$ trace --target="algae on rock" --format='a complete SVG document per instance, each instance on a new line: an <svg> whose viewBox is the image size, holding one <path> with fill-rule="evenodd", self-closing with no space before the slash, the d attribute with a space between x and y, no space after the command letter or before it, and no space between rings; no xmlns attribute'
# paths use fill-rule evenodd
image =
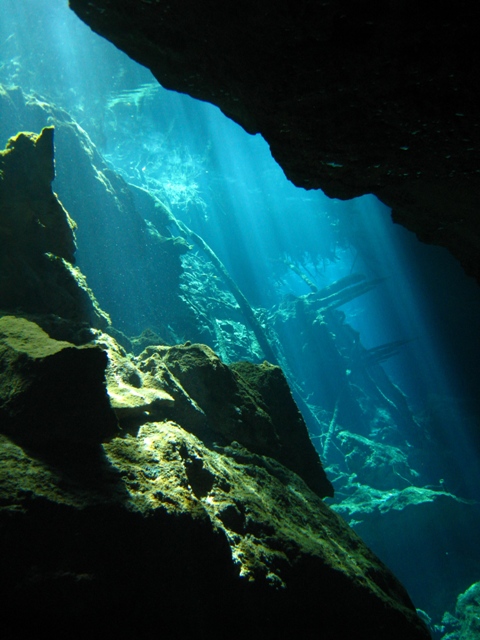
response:
<svg viewBox="0 0 480 640"><path fill-rule="evenodd" d="M0 453L7 475L0 474L2 546L8 551L1 577L5 600L5 624L18 623L19 612L26 607L38 626L53 618L59 626L73 622L86 630L93 616L97 629L126 633L151 633L161 617L181 616L183 630L206 632L213 619L221 632L209 630L211 637L243 637L245 633L293 634L297 629L299 610L310 633L320 622L332 637L349 637L360 627L374 640L383 640L386 628L392 640L429 638L402 586L336 513L324 504L298 473L274 458L288 442L268 401L269 376L279 377L280 370L243 371L243 378L221 363L212 351L205 346L150 347L136 359L124 351L109 335L98 335L91 345L77 346L51 339L40 328L25 319L3 317L0 338L3 357L13 357L2 369L2 412ZM88 442L76 447L75 455L51 457L49 443L62 432L49 427L49 416L26 399L46 393L51 412L63 416L66 427L73 417L78 427L71 435L73 443L84 426ZM255 413L271 430L258 453L255 438L242 435L241 416ZM61 362L67 355L72 361L67 371L82 373L83 385L67 384L76 398L73 416L57 382L65 373ZM95 355L95 367L77 366L74 358ZM93 417L91 401L102 397L103 413ZM34 432L33 446L23 448L24 438ZM118 421L120 431L100 429ZM25 429L28 422L29 431L18 438L16 428ZM34 372L48 365L48 377ZM225 417L227 428L221 431L219 416ZM62 610L54 612L61 592ZM312 484L311 473L306 466L306 481ZM241 618L241 632L234 627Z"/></svg>
<svg viewBox="0 0 480 640"><path fill-rule="evenodd" d="M90 344L77 347L71 343L52 339L36 324L26 319L12 316L2 316L0 320L0 417L2 421L1 431L18 443L45 451L72 449L79 446L93 447L117 432L117 420L109 405L104 385L107 354L101 347Z"/></svg>
<svg viewBox="0 0 480 640"><path fill-rule="evenodd" d="M309 437L306 426L296 406L280 368L269 364L256 365L245 363L226 366L208 346L188 343L182 345L149 347L137 357L126 354L111 337L104 337L99 340L109 351L109 364L107 371L108 393L121 427L127 432L133 432L146 422L165 420L172 420L205 441L223 446L237 442L254 453L273 457L301 476L311 489L321 497L332 495L333 491Z"/></svg>

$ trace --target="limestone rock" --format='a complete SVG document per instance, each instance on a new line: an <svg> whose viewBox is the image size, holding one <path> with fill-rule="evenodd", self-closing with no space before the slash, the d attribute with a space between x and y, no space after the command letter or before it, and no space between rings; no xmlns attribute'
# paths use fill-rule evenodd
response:
<svg viewBox="0 0 480 640"><path fill-rule="evenodd" d="M463 593L458 596L454 615L447 613L443 616L442 625L439 625L442 632L449 631L442 636L442 640L476 640L480 635L480 583L478 582L473 584Z"/></svg>
<svg viewBox="0 0 480 640"><path fill-rule="evenodd" d="M93 343L81 347L49 338L34 322L6 315L0 319L0 543L4 551L0 581L3 598L2 630L8 637L36 633L43 628L60 635L67 628L83 634L99 633L125 637L150 637L155 634L203 637L294 637L301 628L306 637L354 638L359 629L372 640L426 640L429 636L403 587L337 514L329 508L298 474L273 456L282 456L282 442L291 448L302 443L282 430L302 428L284 397L284 410L271 402L284 384L279 369L270 365L236 371L224 366L211 350L200 345L149 348L138 358L131 357L109 335L98 335ZM255 440L253 417L242 443L231 439L236 431L232 416L258 412L260 438ZM277 429L278 410L286 411L285 423ZM182 424L166 416L177 412Z"/></svg>
<svg viewBox="0 0 480 640"><path fill-rule="evenodd" d="M0 318L0 407L1 431L9 435L16 441L37 449L46 450L72 448L76 446L93 447L117 432L117 421L108 401L104 382L107 359L105 351L93 345L77 347L72 344L51 339L38 325L23 318L4 316Z"/></svg>
<svg viewBox="0 0 480 640"><path fill-rule="evenodd" d="M252 452L274 458L301 476L314 492L323 497L333 495L333 489L325 474L317 454L309 438L305 423L292 397L285 378L280 368L266 363L259 365L241 362L228 368L208 346L188 343L183 345L149 347L136 358L126 355L105 335L100 341L109 351L107 377L110 400L122 427L129 431L153 420L173 420L205 441L222 445L238 442Z"/></svg>
<svg viewBox="0 0 480 640"><path fill-rule="evenodd" d="M6 139L18 130L36 131L55 120L55 188L63 205L76 222L75 236L82 250L81 271L88 282L90 297L92 289L99 306L107 311L115 328L131 336L138 334L148 327L160 336L160 343L172 344L180 341L175 334L191 335L196 324L194 315L178 294L179 281L182 271L181 256L189 250L189 245L181 239L170 237L168 215L164 207L143 189L133 188L108 167L87 133L62 109L24 92L18 87L0 87L0 137ZM128 305L126 291L136 290L137 305ZM37 301L35 291L31 291L26 301ZM99 270L99 261L108 267ZM107 324L89 323L101 328Z"/></svg>
<svg viewBox="0 0 480 640"><path fill-rule="evenodd" d="M197 437L171 422L144 424L136 437L115 438L103 446L110 471L102 460L86 468L81 476L58 471L29 455L4 438L0 438L3 475L0 484L2 504L2 543L8 551L2 570L2 586L6 595L3 628L8 629L13 617L27 607L29 616L14 619L17 631L30 623L56 630L66 624L84 630L108 631L122 636L150 634L164 628L166 636L177 623L183 634L207 634L214 638L237 638L259 633L263 637L293 636L298 630L298 619L307 638L321 632L328 638L353 637L359 627L372 638L421 639L429 638L403 589L384 566L366 549L360 539L293 473L271 459L265 459L239 447L217 451L205 446Z"/></svg>
<svg viewBox="0 0 480 640"><path fill-rule="evenodd" d="M258 398L258 404L265 407L275 427L275 434L279 442L279 450L274 457L286 466L299 474L313 490L322 496L333 495L333 489L326 484L326 478L321 467L318 455L311 442L303 418L294 401L286 379L280 367L271 365L265 361L262 365L257 365L247 362L235 363L232 368L236 375L240 388L247 388L253 396Z"/></svg>
<svg viewBox="0 0 480 640"><path fill-rule="evenodd" d="M134 429L148 421L162 418L167 410L174 406L174 398L166 389L161 378L154 379L145 377L135 364L135 359L128 354L111 336L105 334L96 338L96 344L102 347L108 355L108 365L106 375L107 389L110 405L123 429Z"/></svg>
<svg viewBox="0 0 480 640"><path fill-rule="evenodd" d="M75 247L74 229L75 225L51 189L51 183L54 177L53 127L45 127L39 135L31 133L20 133L8 142L5 151L0 153L0 303L2 312L53 314L79 323L85 322L92 326L106 328L109 319L100 309L82 274L73 266Z"/></svg>

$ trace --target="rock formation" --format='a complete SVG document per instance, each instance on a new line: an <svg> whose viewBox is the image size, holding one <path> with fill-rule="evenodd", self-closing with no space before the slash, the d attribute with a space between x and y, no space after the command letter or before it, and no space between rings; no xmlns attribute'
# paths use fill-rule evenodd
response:
<svg viewBox="0 0 480 640"><path fill-rule="evenodd" d="M151 347L134 360L109 336L99 334L92 345L78 346L50 339L37 325L24 319L4 316L0 323L2 382L0 435L3 564L4 623L59 630L65 624L115 633L141 635L163 630L167 637L192 633L237 638L253 633L264 637L293 636L300 626L312 638L321 628L329 638L350 637L360 628L372 638L428 638L403 587L349 528L319 497L330 491L318 461L315 476L308 461L311 445L299 416L291 425L305 441L293 451L282 452L283 443L292 445L290 434L275 430L279 420L267 399L273 383L259 365L258 375L240 376L221 364L204 346ZM284 399L287 420L296 412L292 399ZM282 378L279 369L273 366L274 379Z"/></svg>
<svg viewBox="0 0 480 640"><path fill-rule="evenodd" d="M75 225L50 188L54 173L53 127L46 127L40 134L20 133L8 141L5 151L0 153L0 310L12 310L25 313L55 314L65 319L97 327L106 328L109 319L100 309L82 274L74 266L75 247L74 230Z"/></svg>
<svg viewBox="0 0 480 640"><path fill-rule="evenodd" d="M82 272L102 309L107 308L115 328L131 335L139 334L146 325L160 333L162 341L172 341L166 326L174 316L188 317L188 309L175 294L181 270L180 257L189 247L181 238L175 239L164 234L165 218L148 195L140 190L133 194L121 177L109 169L87 134L65 111L34 96L24 94L19 87L6 89L0 85L0 134L6 141L18 131L35 131L46 127L45 139L50 136L50 156L45 160L52 180L55 171L55 190L60 194L61 204L51 201L56 210L66 208L75 220L75 230L68 229L68 247L60 249L45 245L38 248L38 252L50 252L67 260L66 266L73 264L75 245L73 231L79 246L83 247L80 259ZM0 229L0 241L5 237L6 251L3 255L13 274L15 262L7 257L14 247ZM125 291L137 291L137 305L126 311ZM54 172L53 159L53 131L45 125L54 120L56 165ZM18 280L10 279L10 288L20 295L18 285L19 273L14 273ZM38 290L23 296L26 300L38 300L39 294ZM148 226L142 215L154 219L157 227ZM34 194L35 180L33 171L29 178ZM168 308L169 320L165 319L164 308ZM18 197L24 197L22 183ZM126 264L124 256L133 256ZM13 204L13 194L8 194L9 200ZM24 158L25 166L30 158Z"/></svg>
<svg viewBox="0 0 480 640"><path fill-rule="evenodd" d="M461 531L476 531L480 525L480 513L476 502L459 499L448 491L448 486L424 487L409 485L402 488L396 488L407 483L390 481L388 489L377 489L375 485L361 484L357 479L352 480L349 494L333 506L355 529L366 543L372 547L390 567L394 567L398 577L404 582L409 573L404 559L408 556L410 565L415 567L415 581L411 583L409 591L418 609L427 610L434 622L441 621L444 612L452 606L456 595L475 579L478 574L478 564L474 559L476 555L476 541L462 535ZM393 468L384 462L377 467L391 473ZM448 584L442 584L442 576L449 575ZM398 469L401 474L402 468L394 464L393 470ZM462 549L461 553L454 553L451 549ZM381 446L377 445L377 450L382 454ZM343 488L337 491L343 496Z"/></svg>
<svg viewBox="0 0 480 640"><path fill-rule="evenodd" d="M209 348L201 345L150 346L136 357L128 353L109 335L98 329L98 321L106 320L78 277L64 278L47 298L3 298L0 322L0 534L3 552L0 579L3 597L2 630L6 638L47 631L53 635L99 633L125 637L184 637L192 634L216 638L265 637L354 637L359 631L373 639L423 639L429 637L404 588L352 530L320 499L332 492L280 369L270 364L225 366ZM30 152L17 172L3 170L0 228L13 246L23 247L23 239L33 238L22 255L33 260L18 282L20 294L45 284L44 251L53 251L62 265L73 260L72 222L49 188L52 177L51 130L39 136L18 134L2 157L3 163L24 147ZM9 203L17 204L15 185L29 175L38 176L37 189L27 190L13 220ZM25 219L39 231L31 236L17 222ZM0 279L6 284L13 275L4 261ZM36 153L46 145L48 164L38 163ZM71 298L77 305L63 305L62 281ZM57 217L51 226L46 211Z"/></svg>
<svg viewBox="0 0 480 640"><path fill-rule="evenodd" d="M70 0L70 5L84 21L140 63L150 68L162 85L215 104L250 133L260 132L270 145L272 154L295 184L308 188L320 188L329 196L345 199L372 192L393 209L393 218L417 234L421 240L448 247L470 274L480 279L478 205L480 201L479 170L479 129L476 115L479 83L474 63L480 54L477 34L478 8L467 1L446 4L418 3L413 0L390 3L360 2L353 0L313 2L293 0L279 4L273 0L260 3L246 1L227 3L220 0L169 2L138 2L134 0Z"/></svg>

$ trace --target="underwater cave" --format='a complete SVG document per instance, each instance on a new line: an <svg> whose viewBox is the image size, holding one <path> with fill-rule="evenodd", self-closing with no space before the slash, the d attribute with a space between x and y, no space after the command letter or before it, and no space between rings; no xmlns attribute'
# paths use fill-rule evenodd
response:
<svg viewBox="0 0 480 640"><path fill-rule="evenodd" d="M480 637L480 556L477 543L480 520L480 312L479 145L476 11L467 1L443 9L433 3L352 1L224 2L217 0L3 0L0 27L0 208L0 414L2 582L6 639L47 630L55 637L93 633L120 637L325 638L472 640Z"/></svg>

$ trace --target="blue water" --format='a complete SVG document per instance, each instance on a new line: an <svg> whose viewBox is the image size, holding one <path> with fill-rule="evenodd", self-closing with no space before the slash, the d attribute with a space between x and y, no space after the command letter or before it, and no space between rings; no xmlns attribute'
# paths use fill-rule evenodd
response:
<svg viewBox="0 0 480 640"><path fill-rule="evenodd" d="M448 489L478 500L479 443L472 438L480 423L474 406L478 397L480 350L480 291L445 249L420 244L412 234L391 222L389 210L371 194L347 203L328 199L323 193L295 188L272 159L267 144L260 136L250 136L213 106L161 88L148 71L134 63L108 43L95 35L68 10L67 3L44 0L2 0L2 19L0 23L0 81L8 86L18 85L65 109L83 127L107 162L129 182L150 191L167 204L173 213L211 246L253 308L272 314L287 296L304 296L312 291L302 276L319 289L353 273L362 273L369 279L383 279L374 290L342 306L346 324L359 333L362 344L367 350L391 341L405 340L397 355L382 364L384 370L405 394L414 414L424 416L441 400L449 409L436 412L436 427L447 450L453 452L456 482ZM135 311L139 293L134 281L125 287L124 315L113 319L140 332L149 327ZM319 363L308 360L316 356L301 350L299 335L290 335L287 344L292 371L318 371ZM327 369L314 378L293 379L307 399L329 380ZM77 252L79 267L88 266L88 237L84 233ZM431 471L430 484L443 486L442 467ZM108 270L109 251L96 257L99 272ZM95 291L104 308L109 311L108 289ZM414 566L404 572L414 589ZM136 256L126 256L135 272ZM300 331L307 334L312 328L306 324ZM475 532L464 531L470 542ZM335 397L329 398L332 412Z"/></svg>

